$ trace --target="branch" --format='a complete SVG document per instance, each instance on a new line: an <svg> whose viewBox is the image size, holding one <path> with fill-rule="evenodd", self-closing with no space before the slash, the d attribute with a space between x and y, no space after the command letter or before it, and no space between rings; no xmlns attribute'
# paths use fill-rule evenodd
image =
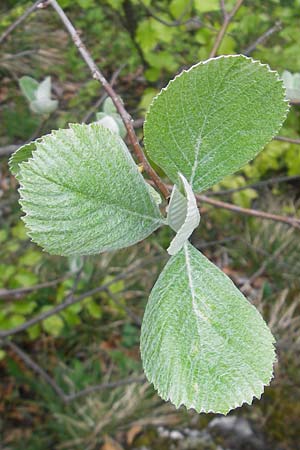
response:
<svg viewBox="0 0 300 450"><path fill-rule="evenodd" d="M288 142L293 144L297 144L300 145L300 139L296 139L282 136L277 136L275 137L274 138L274 139L279 141Z"/></svg>
<svg viewBox="0 0 300 450"><path fill-rule="evenodd" d="M257 46L265 42L270 36L276 32L280 31L282 27L282 25L281 21L276 21L274 25L265 32L259 37L242 52L243 54L247 56L255 50Z"/></svg>
<svg viewBox="0 0 300 450"><path fill-rule="evenodd" d="M76 392L72 394L66 394L60 387L56 382L42 367L32 360L32 358L27 354L19 347L11 341L7 340L3 341L4 346L10 348L25 364L29 368L34 372L40 376L53 390L58 396L65 404L69 403L76 399L90 394L94 392L126 385L128 384L135 383L145 382L146 380L145 376L127 378L116 381L104 383L98 385L90 386L80 391Z"/></svg>
<svg viewBox="0 0 300 450"><path fill-rule="evenodd" d="M241 214L257 217L263 219L270 220L287 224L295 228L300 229L300 219L293 217L282 216L258 210L250 209L237 206L233 204L228 203L213 199L205 195L196 195L196 197L200 202L210 204L218 208L226 209L236 213Z"/></svg>
<svg viewBox="0 0 300 450"><path fill-rule="evenodd" d="M135 154L142 165L145 171L153 181L165 198L168 198L169 192L166 186L151 166L139 144L139 142L134 130L131 116L129 114L124 107L122 101L99 69L85 46L81 40L78 33L56 0L49 0L49 3L57 13L80 53L83 59L91 71L93 78L100 82L106 92L111 98L117 109L122 119L127 130L127 133Z"/></svg>
<svg viewBox="0 0 300 450"><path fill-rule="evenodd" d="M99 108L108 95L104 93L96 102L85 115L82 120L83 123L87 123L88 121L91 117ZM122 71L126 64L122 64L113 74L110 80L110 85L113 86L114 86L121 71Z"/></svg>
<svg viewBox="0 0 300 450"><path fill-rule="evenodd" d="M145 376L141 376L139 377L135 377L127 378L116 381L109 382L93 386L90 386L76 393L68 395L67 398L67 402L70 402L80 397L88 395L96 391L99 391L104 390L110 388L114 388L134 383L138 383L145 382L147 381Z"/></svg>
<svg viewBox="0 0 300 450"><path fill-rule="evenodd" d="M37 0L36 2L27 9L25 11L17 20L10 25L0 37L0 44L2 44L6 39L10 33L14 31L14 29L18 27L28 16L38 8L40 4L41 4L45 1L43 0Z"/></svg>
<svg viewBox="0 0 300 450"><path fill-rule="evenodd" d="M173 20L172 22L168 22L168 21L163 19L156 15L156 14L152 9L147 6L140 0L138 0L139 4L144 8L149 15L157 21L164 25L168 27L176 27L196 22L201 25L201 23L197 17L195 18L190 18L186 20L183 20L183 19L191 5L192 5L192 1L190 0L187 4L177 20Z"/></svg>
<svg viewBox="0 0 300 450"><path fill-rule="evenodd" d="M72 305L77 303L81 301L87 297L94 295L101 292L107 291L110 286L120 280L133 276L137 268L140 268L162 259L162 256L158 256L145 261L138 261L121 274L117 275L114 279L103 285L95 288L80 295L74 298L73 292L69 295L68 295L64 301L53 308L52 309L39 314L20 325L14 328L7 330L0 330L0 338L6 338L13 335L24 331L30 327L62 311Z"/></svg>
<svg viewBox="0 0 300 450"><path fill-rule="evenodd" d="M50 287L55 286L59 283L67 278L67 274L66 276L50 281L43 283L38 284L28 287L24 288L10 289L0 289L0 298L8 299L12 297L20 298L24 294L25 294L38 290Z"/></svg>
<svg viewBox="0 0 300 450"><path fill-rule="evenodd" d="M10 348L14 353L20 357L20 358L25 364L28 367L41 377L54 391L63 402L66 402L67 398L64 392L57 384L48 374L44 369L33 361L25 352L10 340L6 340L2 343L7 347Z"/></svg>
<svg viewBox="0 0 300 450"><path fill-rule="evenodd" d="M292 181L300 179L300 175L296 175L292 176L286 176L270 178L271 179L261 181L236 188L229 189L217 191L210 191L205 194L207 196L214 196L229 195L233 193L241 191L249 188L256 189L263 187L270 184L275 184L279 183Z"/></svg>
<svg viewBox="0 0 300 450"><path fill-rule="evenodd" d="M209 56L211 58L215 57L224 37L230 23L236 13L241 6L243 2L243 0L237 0L236 4L235 5L232 10L228 13L226 12L225 8L224 1L221 1L220 6L221 9L223 13L224 18L222 26L217 36L212 49Z"/></svg>

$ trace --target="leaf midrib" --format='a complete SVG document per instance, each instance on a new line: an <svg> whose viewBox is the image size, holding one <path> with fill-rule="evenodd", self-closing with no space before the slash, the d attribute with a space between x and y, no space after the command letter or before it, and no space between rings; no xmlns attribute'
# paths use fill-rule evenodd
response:
<svg viewBox="0 0 300 450"><path fill-rule="evenodd" d="M93 198L96 202L100 200L98 197L92 194L88 196L88 195L78 190L73 187L71 188L63 183L53 179L50 177L39 173L30 166L29 169L30 170L39 177L48 181L58 186L60 186L70 192L75 193L84 198L89 200ZM119 205L102 200L102 203L109 207L116 209L121 210L134 215L150 220L155 223L159 222L163 224L161 217L156 218L154 217L139 213L140 212L130 210ZM23 164L20 164L20 171L21 169ZM25 187L23 189L27 190ZM32 159L34 160L34 156ZM21 182L22 185L22 179ZM150 200L151 203L151 197Z"/></svg>

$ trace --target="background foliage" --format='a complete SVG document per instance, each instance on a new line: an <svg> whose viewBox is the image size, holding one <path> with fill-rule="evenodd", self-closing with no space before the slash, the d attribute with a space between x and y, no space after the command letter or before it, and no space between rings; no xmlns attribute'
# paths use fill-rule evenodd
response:
<svg viewBox="0 0 300 450"><path fill-rule="evenodd" d="M253 434L240 444L238 430L231 431L234 441L220 431L208 431L207 422L213 418L175 410L171 405L164 405L145 382L130 384L84 396L64 405L50 387L32 373L10 349L0 349L2 448L9 449L81 448L107 450L123 448L202 448L203 440L213 449L218 445L236 448L265 448L296 449L299 443L298 420L300 409L299 373L300 366L299 265L299 235L284 225L236 215L227 211L204 206L201 227L193 236L193 243L224 270L263 313L277 339L279 359L275 379L260 402L234 412L234 416L246 419L261 441L253 440ZM138 347L141 319L149 292L166 259L165 251L172 236L165 228L143 243L121 252L79 259L57 258L44 253L26 237L17 202L15 178L10 176L5 155L1 158L0 175L0 291L27 288L52 281L47 287L0 298L0 329L10 329L63 301L74 289L81 294L108 282L134 264L132 274L110 285L109 290L90 296L13 338L32 358L44 367L62 388L69 394L99 383L140 375L141 367ZM61 4L75 24L106 76L116 78L117 90L139 126L154 95L177 73L198 61L207 59L222 22L220 3L214 0L102 0L60 0ZM91 77L57 18L49 8L31 15L0 47L0 147L18 145L71 122L93 121L102 109L99 86ZM300 0L295 0L244 1L229 27L218 54L246 53L280 71L300 72ZM229 177L213 188L213 192L238 205L284 214L299 215L299 179L294 178L282 183L271 183L227 193L221 191L240 188L272 178L298 176L300 172L300 147L292 143L273 140L260 155L237 174ZM53 99L58 100L58 109L46 117L32 113L17 81L26 74L40 81L51 75ZM0 35L27 7L31 2L6 0L0 4ZM299 109L297 105L292 107L280 135L300 138ZM181 432L185 439L174 441L169 430ZM225 1L227 10L231 10L234 1ZM260 43L256 40L266 33L268 37ZM191 443L192 429L196 440Z"/></svg>

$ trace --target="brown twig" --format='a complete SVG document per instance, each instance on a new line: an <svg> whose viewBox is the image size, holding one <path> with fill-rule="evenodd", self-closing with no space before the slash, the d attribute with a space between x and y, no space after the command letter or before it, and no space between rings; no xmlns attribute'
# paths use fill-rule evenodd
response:
<svg viewBox="0 0 300 450"><path fill-rule="evenodd" d="M10 340L3 340L2 343L11 350L24 362L26 366L43 379L53 390L62 401L66 404L71 402L83 396L85 396L97 391L114 388L126 385L128 384L146 382L145 376L136 377L132 377L110 382L104 383L98 385L90 386L80 391L76 392L72 394L66 394L62 389L50 375L26 353L18 346Z"/></svg>
<svg viewBox="0 0 300 450"><path fill-rule="evenodd" d="M82 121L83 123L87 123L88 121L92 116L99 108L107 97L107 94L103 94L90 109L83 118ZM112 87L114 86L120 73L126 65L127 64L122 64L113 74L109 82Z"/></svg>
<svg viewBox="0 0 300 450"><path fill-rule="evenodd" d="M265 32L259 37L242 52L243 54L247 56L255 50L257 46L263 43L273 34L281 30L282 26L282 25L281 21L276 21L274 25Z"/></svg>
<svg viewBox="0 0 300 450"><path fill-rule="evenodd" d="M0 37L0 45L4 42L11 32L12 32L32 13L38 8L39 4L43 3L44 0L37 0L36 2L27 9L25 11L17 20L10 25Z"/></svg>
<svg viewBox="0 0 300 450"><path fill-rule="evenodd" d="M237 1L232 10L228 13L226 11L225 6L223 1L221 1L220 5L221 11L222 9L224 19L221 27L215 41L212 49L209 56L211 58L215 57L220 46L222 42L229 25L234 16L243 3L243 0L237 0Z"/></svg>
<svg viewBox="0 0 300 450"><path fill-rule="evenodd" d="M291 138L283 136L277 136L273 138L276 140L286 142L294 144L300 145L300 139Z"/></svg>
<svg viewBox="0 0 300 450"><path fill-rule="evenodd" d="M23 295L29 293L42 289L50 287L55 286L59 283L67 278L67 276L58 279L38 284L28 287L24 288L8 289L0 289L0 298L5 299L9 299L13 297L18 298L22 298Z"/></svg>
<svg viewBox="0 0 300 450"><path fill-rule="evenodd" d="M280 183L293 181L298 180L300 179L300 175L296 175L292 176L286 176L270 178L271 179L261 181L236 188L229 189L217 191L210 191L205 194L207 196L219 196L228 195L244 190L251 188L249 189L258 189L260 188L268 185Z"/></svg>
<svg viewBox="0 0 300 450"><path fill-rule="evenodd" d="M120 98L106 79L98 67L80 38L78 33L56 0L49 0L49 3L57 13L80 53L83 59L91 71L93 78L100 82L106 92L111 98L117 109L125 125L129 139L133 148L135 154L145 171L154 182L157 187L165 198L168 198L169 192L166 186L151 166L139 144L139 142L134 130L131 116L129 114L125 108Z"/></svg>
<svg viewBox="0 0 300 450"><path fill-rule="evenodd" d="M209 204L214 206L218 208L226 209L235 213L247 215L257 217L263 219L270 220L287 224L295 228L300 229L300 219L293 217L282 216L258 210L251 209L240 207L236 205L213 199L205 195L196 195L196 197L200 202Z"/></svg>
<svg viewBox="0 0 300 450"><path fill-rule="evenodd" d="M139 0L139 4L144 8L149 15L157 21L164 25L168 27L176 27L196 22L199 24L201 23L197 17L184 20L183 19L192 3L192 1L187 2L187 4L177 20L174 20L170 22L158 16L152 9L147 6L140 0Z"/></svg>
<svg viewBox="0 0 300 450"><path fill-rule="evenodd" d="M74 288L71 293L66 298L63 302L57 305L50 310L44 312L39 314L20 325L14 328L7 330L0 330L0 338L6 338L26 330L30 327L64 310L70 306L74 304L78 303L87 297L94 295L101 292L107 291L111 285L115 283L120 280L122 280L134 275L136 269L145 266L162 259L162 256L158 256L145 261L136 261L135 263L122 273L118 275L112 280L101 286L97 287L82 294L74 298Z"/></svg>
<svg viewBox="0 0 300 450"><path fill-rule="evenodd" d="M121 380L104 383L98 385L90 386L76 393L68 395L67 398L67 402L69 402L79 398L80 397L88 395L94 392L118 387L134 383L140 383L145 382L147 381L144 375L139 377L134 377L122 379Z"/></svg>
<svg viewBox="0 0 300 450"><path fill-rule="evenodd" d="M10 340L6 340L2 342L6 347L10 348L26 365L29 368L39 375L54 391L62 401L66 401L67 397L64 392L57 384L48 374L42 367L37 364L19 347Z"/></svg>

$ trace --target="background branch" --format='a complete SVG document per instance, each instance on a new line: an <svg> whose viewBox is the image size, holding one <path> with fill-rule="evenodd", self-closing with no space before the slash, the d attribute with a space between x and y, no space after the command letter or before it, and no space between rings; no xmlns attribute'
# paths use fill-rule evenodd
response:
<svg viewBox="0 0 300 450"><path fill-rule="evenodd" d="M126 378L120 380L104 383L98 385L90 386L80 391L76 392L72 394L66 394L56 382L40 365L33 361L33 359L18 346L10 340L6 339L7 340L2 340L2 345L8 348L14 352L25 364L28 368L41 377L43 381L53 389L53 390L62 401L67 404L83 396L85 396L97 391L114 388L134 383L138 383L145 382L146 380L145 376L134 377Z"/></svg>
<svg viewBox="0 0 300 450"><path fill-rule="evenodd" d="M209 58L211 58L215 57L222 42L227 30L230 23L236 13L241 6L243 2L243 0L237 0L236 4L235 5L232 10L228 13L226 12L225 5L223 1L221 1L220 6L221 9L223 13L223 17L224 17L223 23L214 43L213 47L210 53Z"/></svg>
<svg viewBox="0 0 300 450"><path fill-rule="evenodd" d="M37 0L36 2L27 9L25 11L19 18L10 25L0 37L0 44L1 44L6 40L10 33L14 31L24 20L38 8L40 4L42 4L44 0Z"/></svg>
<svg viewBox="0 0 300 450"><path fill-rule="evenodd" d="M218 208L226 209L235 213L247 215L257 217L262 219L275 221L284 223L295 228L300 229L300 219L293 217L282 216L258 210L251 209L240 207L236 205L217 200L212 198L205 195L196 195L196 197L200 202L209 204L214 206Z"/></svg>
<svg viewBox="0 0 300 450"><path fill-rule="evenodd" d="M251 53L256 49L258 45L262 44L273 34L281 30L282 26L282 25L281 21L277 21L275 24L260 36L243 51L242 53L247 56Z"/></svg>
<svg viewBox="0 0 300 450"><path fill-rule="evenodd" d="M291 138L283 136L275 136L274 139L276 140L290 143L300 145L300 139Z"/></svg>
<svg viewBox="0 0 300 450"><path fill-rule="evenodd" d="M77 303L81 301L87 297L92 296L98 293L103 292L107 292L110 286L121 280L126 279L134 275L136 270L159 261L159 260L163 260L164 256L160 256L143 261L138 260L123 272L116 276L111 280L103 285L90 290L74 298L74 288L72 291L66 298L63 302L52 308L52 309L39 314L20 325L14 328L7 330L0 330L0 338L6 338L26 330L30 327L62 311L72 305Z"/></svg>

